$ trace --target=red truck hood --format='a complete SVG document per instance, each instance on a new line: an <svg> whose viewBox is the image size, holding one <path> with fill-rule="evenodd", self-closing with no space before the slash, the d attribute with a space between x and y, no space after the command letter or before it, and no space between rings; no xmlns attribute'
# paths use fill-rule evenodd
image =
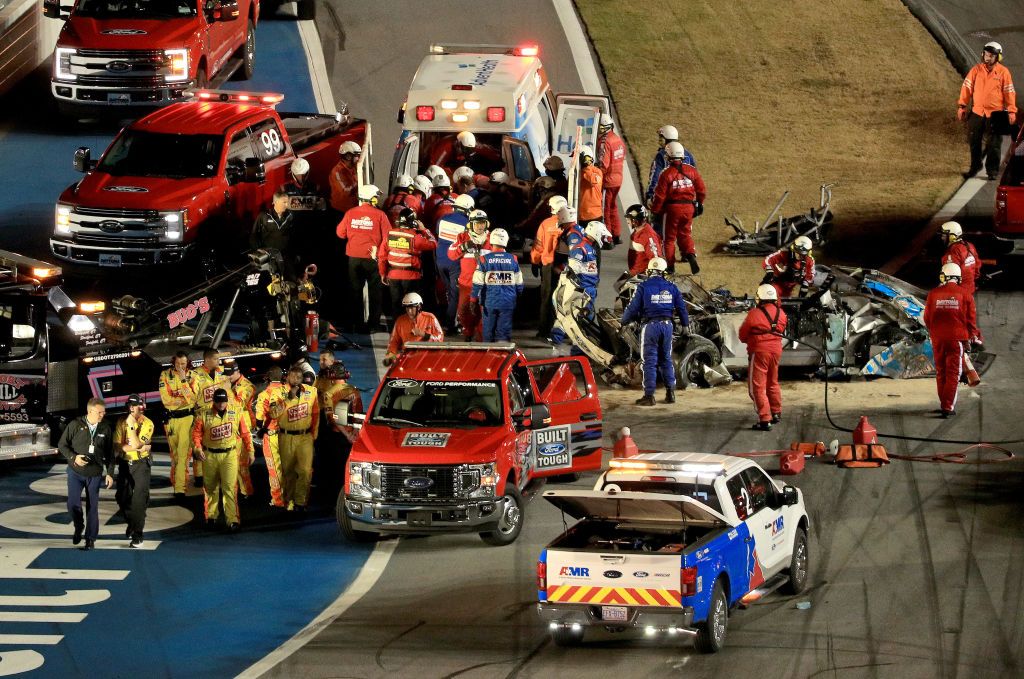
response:
<svg viewBox="0 0 1024 679"><path fill-rule="evenodd" d="M494 427L471 429L452 429L434 428L400 429L377 425L364 425L354 445L349 460L356 461L410 464L476 464L494 461L507 434L503 427ZM446 434L447 438L443 446L425 445L424 441L432 438L443 438ZM441 435L437 437L426 436L425 434Z"/></svg>
<svg viewBox="0 0 1024 679"><path fill-rule="evenodd" d="M188 206L204 191L217 189L210 178L171 179L159 177L114 176L101 172L93 171L86 175L76 187L71 187L62 193L60 200L76 206L93 207L112 207L128 209L148 209L177 210Z"/></svg>
<svg viewBox="0 0 1024 679"><path fill-rule="evenodd" d="M176 19L96 19L73 15L66 22L59 36L58 45L62 47L104 49L174 49L188 46L193 36L200 28L199 17L192 17Z"/></svg>

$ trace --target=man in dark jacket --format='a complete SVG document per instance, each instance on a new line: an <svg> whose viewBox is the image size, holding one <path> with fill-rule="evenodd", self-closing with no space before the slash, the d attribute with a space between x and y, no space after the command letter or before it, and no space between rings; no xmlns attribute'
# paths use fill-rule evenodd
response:
<svg viewBox="0 0 1024 679"><path fill-rule="evenodd" d="M260 214L255 223L250 238L250 249L272 249L280 252L283 260L283 269L282 274L286 280L294 281L297 277L298 265L292 247L292 239L294 227L294 218L289 207L290 196L283 188L275 192L272 201L271 207Z"/></svg>
<svg viewBox="0 0 1024 679"><path fill-rule="evenodd" d="M85 535L85 550L93 549L99 530L98 504L101 478L108 489L112 487L114 469L113 434L109 425L104 422L105 406L101 399L93 398L87 402L87 414L69 422L62 434L57 448L67 461L68 510L74 522L73 544L79 544ZM85 490L87 519L83 518L81 499L83 489Z"/></svg>

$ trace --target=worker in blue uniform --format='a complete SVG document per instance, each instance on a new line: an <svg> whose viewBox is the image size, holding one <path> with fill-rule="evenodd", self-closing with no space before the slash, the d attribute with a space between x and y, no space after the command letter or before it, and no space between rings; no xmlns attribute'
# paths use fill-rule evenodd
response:
<svg viewBox="0 0 1024 679"><path fill-rule="evenodd" d="M517 300L524 290L523 277L515 255L506 251L510 236L505 229L497 228L490 231L490 251L480 257L476 270L473 275L473 286L471 294L471 303L479 305L483 313L482 339L487 343L498 340L508 341L512 339L513 316Z"/></svg>

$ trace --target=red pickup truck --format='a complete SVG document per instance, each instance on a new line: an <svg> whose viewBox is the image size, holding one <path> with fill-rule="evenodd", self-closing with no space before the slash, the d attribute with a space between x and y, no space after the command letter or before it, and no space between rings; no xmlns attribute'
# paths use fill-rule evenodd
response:
<svg viewBox="0 0 1024 679"><path fill-rule="evenodd" d="M90 148L78 148L73 165L86 176L63 191L57 203L51 249L57 258L78 263L114 267L181 262L192 250L201 255L247 249L249 232L260 211L269 205L274 191L290 180L290 165L297 156L310 162L310 179L321 187L327 187L329 173L338 159L338 147L345 141L356 141L364 151L359 161L361 181L372 182L370 123L349 116L346 109L336 114L276 113L274 106L283 95L202 90L195 92L195 101L177 103L153 112L122 129L98 162L92 160Z"/></svg>
<svg viewBox="0 0 1024 679"><path fill-rule="evenodd" d="M334 412L339 425L361 425L346 466L344 485L337 502L337 519L344 537L353 541L371 540L379 533L404 534L476 531L487 544L504 545L516 541L523 524L524 496L532 495L544 477L570 475L601 467L602 412L593 372L586 357L566 357L529 361L513 343L426 343L409 343L382 380L365 416L351 414L343 401Z"/></svg>
<svg viewBox="0 0 1024 679"><path fill-rule="evenodd" d="M48 17L66 19L54 50L51 89L61 112L70 115L85 115L115 111L117 107L154 107L182 99L189 88L202 88L225 80L237 71L245 80L253 76L255 62L256 26L260 12L259 0L78 0L72 7L62 7L59 0L43 0L43 14Z"/></svg>
<svg viewBox="0 0 1024 679"><path fill-rule="evenodd" d="M1024 127L1011 146L996 192L994 216L994 232L997 237L1011 241L1014 250L1024 249Z"/></svg>

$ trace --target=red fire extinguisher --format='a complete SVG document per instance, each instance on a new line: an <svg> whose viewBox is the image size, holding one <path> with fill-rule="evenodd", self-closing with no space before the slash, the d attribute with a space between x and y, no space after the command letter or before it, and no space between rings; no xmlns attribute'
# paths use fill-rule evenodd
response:
<svg viewBox="0 0 1024 679"><path fill-rule="evenodd" d="M309 352L318 352L319 324L319 317L316 309L310 309L306 311L305 326L306 344Z"/></svg>

